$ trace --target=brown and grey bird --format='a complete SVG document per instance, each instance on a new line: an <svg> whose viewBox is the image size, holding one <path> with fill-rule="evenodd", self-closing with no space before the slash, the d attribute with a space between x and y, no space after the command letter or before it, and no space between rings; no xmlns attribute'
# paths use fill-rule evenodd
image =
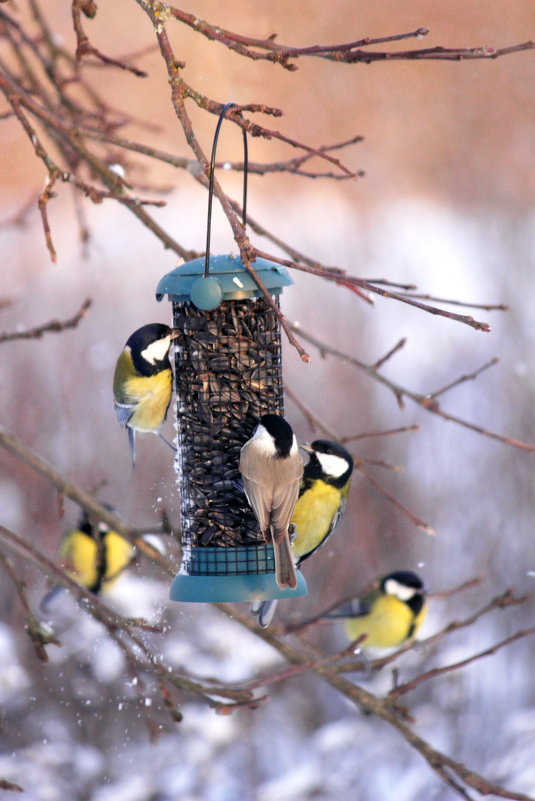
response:
<svg viewBox="0 0 535 801"><path fill-rule="evenodd" d="M304 466L297 442L290 425L283 417L275 414L267 414L262 416L253 436L245 444L240 453L239 469L243 479L244 490L248 501L256 516L266 543L273 544L274 551L276 580L281 589L288 587L294 589L297 585L297 576L290 547L289 526L298 496Z"/></svg>

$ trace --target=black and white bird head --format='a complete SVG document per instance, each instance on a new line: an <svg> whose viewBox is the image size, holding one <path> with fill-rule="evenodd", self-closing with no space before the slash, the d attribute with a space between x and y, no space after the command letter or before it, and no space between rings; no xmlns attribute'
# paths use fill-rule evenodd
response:
<svg viewBox="0 0 535 801"><path fill-rule="evenodd" d="M305 469L306 478L319 479L338 487L344 486L352 474L354 463L351 455L344 446L334 441L322 440L316 440L309 445L301 445L302 449L309 453L310 459Z"/></svg>
<svg viewBox="0 0 535 801"><path fill-rule="evenodd" d="M169 356L169 351L171 340L177 337L178 332L173 331L170 327L159 323L152 323L141 327L131 334L125 345L125 350L130 353L135 368L141 375L149 376L159 372L163 369L170 367Z"/></svg>
<svg viewBox="0 0 535 801"><path fill-rule="evenodd" d="M253 436L254 443L259 452L263 451L266 456L270 456L278 459L293 456L298 453L298 447L297 442L291 427L283 417L275 414L266 414L262 416Z"/></svg>
<svg viewBox="0 0 535 801"><path fill-rule="evenodd" d="M423 582L419 576L410 571L397 571L387 575L382 578L380 588L385 594L393 596L397 598L411 608L417 614L423 606L426 592Z"/></svg>

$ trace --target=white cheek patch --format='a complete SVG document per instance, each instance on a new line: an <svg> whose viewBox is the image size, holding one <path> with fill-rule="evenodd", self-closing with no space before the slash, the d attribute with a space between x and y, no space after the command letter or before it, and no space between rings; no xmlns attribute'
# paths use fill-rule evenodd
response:
<svg viewBox="0 0 535 801"><path fill-rule="evenodd" d="M392 595L403 601L409 601L416 593L416 589L402 584L393 579L388 579L385 584L385 591L388 595Z"/></svg>
<svg viewBox="0 0 535 801"><path fill-rule="evenodd" d="M323 469L326 474L335 478L338 478L344 474L348 469L348 464L345 459L342 458L333 454L329 454L320 452L314 452Z"/></svg>
<svg viewBox="0 0 535 801"><path fill-rule="evenodd" d="M276 447L273 438L262 424L259 424L253 435L256 448L267 455L274 456L276 452Z"/></svg>
<svg viewBox="0 0 535 801"><path fill-rule="evenodd" d="M162 361L169 350L171 339L170 335L155 341L145 348L141 353L141 357L145 359L149 364L154 365L156 361Z"/></svg>

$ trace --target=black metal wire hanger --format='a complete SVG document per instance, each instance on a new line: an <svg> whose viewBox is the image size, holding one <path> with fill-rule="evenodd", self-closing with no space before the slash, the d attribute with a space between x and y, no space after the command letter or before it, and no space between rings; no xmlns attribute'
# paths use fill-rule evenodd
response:
<svg viewBox="0 0 535 801"><path fill-rule="evenodd" d="M205 259L204 278L208 278L209 272L210 250L212 212L212 206L214 186L215 160L220 130L224 118L229 109L239 105L234 102L228 102L223 107L220 113L214 136L210 163L209 186L207 221L207 230ZM244 175L243 192L242 215L242 222L244 229L246 226L247 191L248 177L248 148L246 131L242 128L243 138L244 160Z"/></svg>

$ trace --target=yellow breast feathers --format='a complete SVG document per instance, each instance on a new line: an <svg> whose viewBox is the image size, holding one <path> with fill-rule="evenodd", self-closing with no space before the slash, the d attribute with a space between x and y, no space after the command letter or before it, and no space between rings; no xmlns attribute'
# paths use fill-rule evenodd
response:
<svg viewBox="0 0 535 801"><path fill-rule="evenodd" d="M313 484L297 501L292 518L296 531L292 546L292 550L297 559L317 548L330 531L331 524L340 507L341 491L324 482L316 480Z"/></svg>
<svg viewBox="0 0 535 801"><path fill-rule="evenodd" d="M373 603L373 611L361 617L352 618L345 620L344 629L346 634L350 640L355 640L364 634L368 635L362 643L362 648L392 648L400 645L406 640L414 637L423 621L426 613L426 607L415 617L411 609L396 597L389 595L382 595Z"/></svg>

